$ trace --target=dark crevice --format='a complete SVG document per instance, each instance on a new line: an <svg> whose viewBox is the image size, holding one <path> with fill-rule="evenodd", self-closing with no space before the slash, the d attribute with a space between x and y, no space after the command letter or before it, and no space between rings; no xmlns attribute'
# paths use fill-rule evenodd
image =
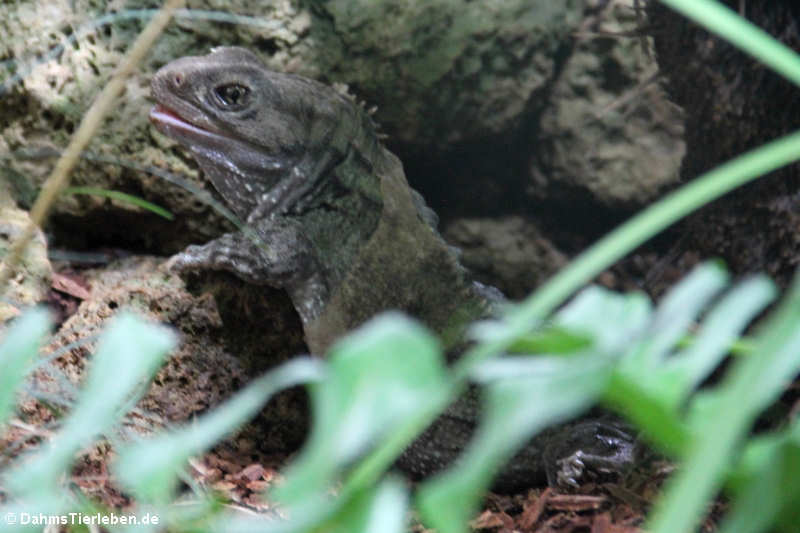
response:
<svg viewBox="0 0 800 533"><path fill-rule="evenodd" d="M554 74L545 85L530 95L524 110L512 132L457 144L442 152L424 151L418 147L389 142L387 147L402 159L410 184L421 193L441 218L443 227L453 218L508 215L516 214L535 221L554 243L568 252L579 251L633 214L638 206L609 206L601 203L588 191L580 187L561 183L544 185L546 190L532 194L529 189L531 185L531 165L537 166L545 176L549 175L544 158L537 157L538 142L541 117L552 97L552 93L576 47L576 41L570 39L554 56Z"/></svg>
<svg viewBox="0 0 800 533"><path fill-rule="evenodd" d="M273 38L259 38L254 41L255 47L266 55L271 56L275 55L280 49L280 47L277 39Z"/></svg>

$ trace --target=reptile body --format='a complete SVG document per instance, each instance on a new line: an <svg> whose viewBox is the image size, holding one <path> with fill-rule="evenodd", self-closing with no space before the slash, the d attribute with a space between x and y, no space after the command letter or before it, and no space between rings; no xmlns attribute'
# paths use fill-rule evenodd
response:
<svg viewBox="0 0 800 533"><path fill-rule="evenodd" d="M201 246L192 246L169 261L174 270L226 269L249 283L286 289L301 318L307 345L314 354L323 354L335 340L383 310L398 309L418 318L441 336L446 347L457 347L468 324L490 314L503 297L497 290L470 280L454 249L446 244L436 229L437 217L407 182L400 161L380 143L371 120L363 108L326 85L302 77L268 70L253 53L240 48L217 48L210 55L177 59L156 72L151 84L157 104L149 115L156 128L188 149L230 208L246 223L251 233L229 233ZM546 470L551 481L574 483L573 474L565 473L564 462L603 469L630 464L635 441L617 425L589 421L533 439L499 476L497 485L509 488L538 483ZM447 466L464 448L472 433L478 413L477 393L473 388L449 408L404 454L399 465L413 474L425 475Z"/></svg>

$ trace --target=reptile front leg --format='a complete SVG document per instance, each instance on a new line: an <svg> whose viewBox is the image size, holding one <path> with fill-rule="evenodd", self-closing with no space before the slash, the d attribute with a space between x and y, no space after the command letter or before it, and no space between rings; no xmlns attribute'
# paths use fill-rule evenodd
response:
<svg viewBox="0 0 800 533"><path fill-rule="evenodd" d="M180 272L195 270L222 270L230 272L248 283L286 289L294 303L302 302L301 306L295 305L304 323L317 317L327 297L327 285L313 248L296 222L284 219L263 219L250 225L242 231L225 234L203 245L192 245L182 252L173 256L166 265L169 270Z"/></svg>

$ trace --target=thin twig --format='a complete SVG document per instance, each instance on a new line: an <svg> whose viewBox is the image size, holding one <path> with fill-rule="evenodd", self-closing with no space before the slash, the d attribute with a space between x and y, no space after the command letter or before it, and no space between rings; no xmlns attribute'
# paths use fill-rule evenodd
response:
<svg viewBox="0 0 800 533"><path fill-rule="evenodd" d="M70 174L82 152L96 132L122 90L126 79L137 66L169 22L175 10L182 6L186 0L167 0L162 8L151 20L134 43L118 69L87 112L73 137L45 183L30 212L31 221L10 247L8 253L0 267L0 295L5 292L7 284L37 228L43 225L52 206L61 191L68 185Z"/></svg>

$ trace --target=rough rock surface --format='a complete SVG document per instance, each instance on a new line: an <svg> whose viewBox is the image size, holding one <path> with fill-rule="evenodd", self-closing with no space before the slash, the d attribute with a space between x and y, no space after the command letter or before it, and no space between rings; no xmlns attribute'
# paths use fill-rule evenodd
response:
<svg viewBox="0 0 800 533"><path fill-rule="evenodd" d="M302 351L302 339L293 333L299 330L298 317L286 312L285 295L279 291L263 294L257 308L243 309L237 320L223 320L212 292L219 287L234 299L235 286L212 275L203 280L198 278L197 296L188 292L183 281L178 276L164 273L160 268L161 259L139 255L100 268L83 271L80 275L90 287L89 296L81 303L76 312L61 325L51 341L51 349L78 343L54 362L74 386L82 381L88 356L95 348L95 337L105 328L108 320L123 310L133 312L146 319L173 326L180 335L180 346L167 360L139 405L141 415L159 423L184 421L217 405L257 375ZM297 445L303 438L303 411L295 396L273 403L262 417L274 426L266 429L264 447L285 450ZM37 385L49 393L69 397L69 391L60 386L60 382L40 376ZM247 345L247 338L238 328L254 330L247 312L256 312L262 326L257 339L251 334L251 345Z"/></svg>
<svg viewBox="0 0 800 533"><path fill-rule="evenodd" d="M326 55L316 62L325 71L331 71L344 81L358 88L361 96L378 105L377 118L397 140L431 149L508 131L554 75L557 62L556 53L581 19L586 1L511 0L491 3L454 0L434 0L423 2L408 0L335 0L321 4L315 24L328 20L332 30L322 34L334 49L347 50L337 58Z"/></svg>
<svg viewBox="0 0 800 533"><path fill-rule="evenodd" d="M255 51L273 68L348 86L351 93L377 109L376 117L409 170L408 178L442 215L507 214L536 203L571 202L574 189L596 205L636 204L674 176L665 166L654 174L652 159L635 166L626 151L633 140L643 148L657 145L672 155L676 138L667 138L660 98L649 88L641 98L634 88L650 67L637 48L639 39L622 36L584 38L580 32L628 30L632 27L632 1L608 3L598 0L486 2L385 0L341 0L321 3L299 0L281 0L265 4L248 0L196 1L188 3L195 15L178 19L159 40L139 73L128 81L125 95L89 147L90 152L73 175L73 184L127 192L166 207L177 216L171 222L119 201L88 195L66 195L58 205L51 229L64 245L80 248L112 245L170 254L192 242L204 242L232 226L194 195L142 169L168 171L198 183L195 163L171 141L155 133L147 122L149 76L158 67L178 56L206 53L213 45L242 45ZM52 152L61 149L143 23L129 18L92 28L89 22L107 14L150 5L145 2L31 1L0 6L0 58L9 61L0 106L0 175L22 177L26 187L14 195L24 205L53 166ZM606 129L592 112L609 103L615 90L632 96L626 105L606 112L616 124ZM226 23L204 19L201 9L254 16ZM642 105L651 109L654 131L645 133L648 119ZM588 117L592 125L575 131L574 120ZM592 66L591 54L600 54L608 58ZM587 145L602 147L601 154L585 151ZM11 69L23 78L15 84Z"/></svg>
<svg viewBox="0 0 800 533"><path fill-rule="evenodd" d="M3 323L20 314L24 308L35 305L45 300L48 293L53 272L50 262L47 256L47 244L44 235L41 231L37 231L34 236L26 251L22 256L15 274L9 279L9 286L0 293L0 334L3 330ZM0 183L0 258L6 254L10 246L31 222L27 212L13 206L3 194L3 188Z"/></svg>
<svg viewBox="0 0 800 533"><path fill-rule="evenodd" d="M628 4L613 3L606 11L585 19L569 56L561 68L548 96L549 104L542 113L539 130L531 150L530 182L527 191L532 197L564 204L576 193L588 195L601 204L608 206L628 205L639 206L656 198L678 180L678 169L685 150L681 110L669 101L659 82L658 67L649 51L650 43L647 38L619 38L625 34L635 35L642 24Z"/></svg>
<svg viewBox="0 0 800 533"><path fill-rule="evenodd" d="M455 219L444 228L443 237L461 249L461 261L469 267L479 281L493 284L511 299L522 298L539 285L566 263L567 257L552 245L536 226L520 216L510 216L498 218Z"/></svg>

